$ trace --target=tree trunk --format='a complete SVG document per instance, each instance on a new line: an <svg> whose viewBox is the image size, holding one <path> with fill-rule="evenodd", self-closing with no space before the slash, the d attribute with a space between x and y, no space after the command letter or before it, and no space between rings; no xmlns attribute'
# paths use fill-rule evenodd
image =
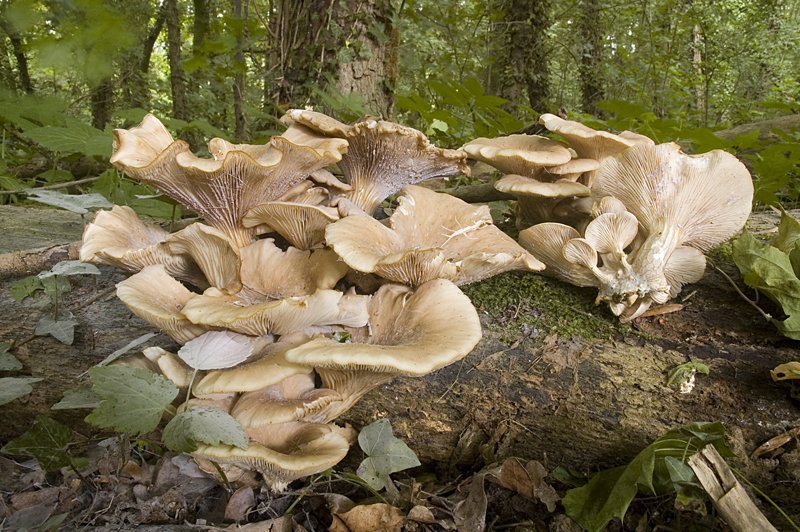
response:
<svg viewBox="0 0 800 532"><path fill-rule="evenodd" d="M27 93L33 93L33 88L29 74L27 58L24 52L24 47L22 38L13 26L6 21L4 17L0 15L0 26L8 36L11 43L19 74L20 84L23 90Z"/></svg>
<svg viewBox="0 0 800 532"><path fill-rule="evenodd" d="M708 115L707 105L708 101L708 81L703 65L704 59L704 45L705 43L702 28L699 24L694 24L692 35L693 44L692 51L693 49L692 65L695 76L695 98L697 111L699 116L698 123L699 127L706 127Z"/></svg>
<svg viewBox="0 0 800 532"><path fill-rule="evenodd" d="M107 123L109 123L113 109L113 104L114 84L112 78L107 78L95 87L91 94L92 116L92 126L100 130L104 130Z"/></svg>
<svg viewBox="0 0 800 532"><path fill-rule="evenodd" d="M530 106L537 112L546 112L549 108L548 102L549 94L547 56L544 39L550 25L549 12L550 0L497 0L496 5L505 15L499 24L500 30L495 49L495 61L492 74L492 92L516 105L524 103L524 95L526 91Z"/></svg>
<svg viewBox="0 0 800 532"><path fill-rule="evenodd" d="M168 60L170 68L170 80L172 92L173 108L173 116L178 119L185 120L189 120L186 98L185 77L181 53L181 35L180 14L177 0L165 0L166 4L166 21L168 36Z"/></svg>
<svg viewBox="0 0 800 532"><path fill-rule="evenodd" d="M392 7L390 2L384 2L348 0L337 4L333 12L335 21L343 29L343 35L339 44L337 56L336 88L345 95L354 93L361 96L368 109L377 115L386 118L392 117L394 113L395 98L392 92L398 73L399 49L396 42L399 37L392 29Z"/></svg>
<svg viewBox="0 0 800 532"><path fill-rule="evenodd" d="M598 0L582 0L582 11L579 21L580 32L583 40L583 48L579 67L583 112L593 115L598 115L597 103L604 99L603 78L601 71L603 50L603 28L601 18L601 10Z"/></svg>
<svg viewBox="0 0 800 532"><path fill-rule="evenodd" d="M243 141L244 137L245 119L244 112L245 82L245 74L246 68L243 47L244 39L243 35L237 35L234 67L236 73L234 77L233 89L235 127L235 139L239 142ZM246 16L243 16L243 11L242 0L234 0L234 17L238 20L242 20L246 21Z"/></svg>

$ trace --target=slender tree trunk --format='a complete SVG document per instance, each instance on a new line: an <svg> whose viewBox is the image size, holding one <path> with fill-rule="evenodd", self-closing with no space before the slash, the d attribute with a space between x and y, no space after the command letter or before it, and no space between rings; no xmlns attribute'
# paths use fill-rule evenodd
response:
<svg viewBox="0 0 800 532"><path fill-rule="evenodd" d="M180 15L177 0L166 0L166 21L168 36L168 60L170 68L170 80L172 92L173 106L173 116L178 119L185 120L189 119L186 101L185 77L181 55L181 40Z"/></svg>
<svg viewBox="0 0 800 532"><path fill-rule="evenodd" d="M243 51L244 35L236 35L235 68L236 73L234 77L233 87L235 126L235 139L241 142L244 137L245 120L244 111L245 73L245 60ZM244 20L243 11L242 0L234 0L234 17L238 20Z"/></svg>
<svg viewBox="0 0 800 532"><path fill-rule="evenodd" d="M33 93L33 88L29 73L27 58L25 54L22 38L13 26L0 15L0 26L8 36L11 43L18 69L21 87L27 93Z"/></svg>
<svg viewBox="0 0 800 532"><path fill-rule="evenodd" d="M583 50L579 67L583 111L593 115L598 115L597 103L604 98L604 94L601 70L603 50L603 27L601 21L601 10L598 0L582 0L582 12L579 21L580 32L583 40Z"/></svg>
<svg viewBox="0 0 800 532"><path fill-rule="evenodd" d="M194 13L193 26L193 34L192 49L195 54L199 53L201 45L206 40L210 30L211 14L208 0L193 0L193 9Z"/></svg>
<svg viewBox="0 0 800 532"><path fill-rule="evenodd" d="M92 117L92 126L103 131L106 125L110 120L113 107L113 102L114 84L112 78L106 78L95 87L91 95Z"/></svg>
<svg viewBox="0 0 800 532"><path fill-rule="evenodd" d="M704 42L704 38L700 24L695 24L692 34L693 46L693 54L692 63L695 76L695 94L696 106L699 117L699 127L706 127L708 114L707 107L707 100L708 82L703 65L704 58L703 54Z"/></svg>
<svg viewBox="0 0 800 532"><path fill-rule="evenodd" d="M524 103L524 95L526 91L530 107L539 112L545 112L549 109L548 58L544 40L546 32L550 25L549 10L550 4L549 0L496 0L496 8L504 12L502 30L496 43L495 60L492 73L492 92L514 104Z"/></svg>

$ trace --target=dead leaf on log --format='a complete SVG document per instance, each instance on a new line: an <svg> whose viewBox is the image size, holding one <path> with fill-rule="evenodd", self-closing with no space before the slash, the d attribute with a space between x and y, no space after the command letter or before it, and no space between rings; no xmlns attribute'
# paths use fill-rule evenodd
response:
<svg viewBox="0 0 800 532"><path fill-rule="evenodd" d="M793 439L792 434L784 433L772 438L754 450L751 457L757 457L766 456L768 458L774 458L783 453L784 451L783 447Z"/></svg>
<svg viewBox="0 0 800 532"><path fill-rule="evenodd" d="M800 362L790 362L788 363L779 365L775 369L770 371L773 380L777 381L795 379L800 379Z"/></svg>
<svg viewBox="0 0 800 532"><path fill-rule="evenodd" d="M404 517L401 511L397 508L387 504L380 503L370 505L356 506L347 512L334 515L334 519L329 529L332 532L400 532Z"/></svg>
<svg viewBox="0 0 800 532"><path fill-rule="evenodd" d="M542 464L534 460L523 466L519 459L511 457L505 460L502 465L489 471L487 479L497 483L506 488L514 491L531 500L538 500L545 504L549 512L555 511L556 505L561 499L554 489L543 480L549 474Z"/></svg>

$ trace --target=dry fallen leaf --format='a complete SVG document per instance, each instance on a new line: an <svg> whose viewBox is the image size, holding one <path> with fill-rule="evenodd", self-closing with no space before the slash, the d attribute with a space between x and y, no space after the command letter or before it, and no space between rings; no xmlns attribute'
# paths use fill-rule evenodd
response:
<svg viewBox="0 0 800 532"><path fill-rule="evenodd" d="M241 522L246 520L248 512L255 506L255 497L253 489L248 486L244 486L235 491L226 505L224 516L225 520L237 522Z"/></svg>
<svg viewBox="0 0 800 532"><path fill-rule="evenodd" d="M776 381L794 379L800 379L800 362L791 362L780 365L770 372L773 380Z"/></svg>
<svg viewBox="0 0 800 532"><path fill-rule="evenodd" d="M772 438L753 451L752 456L755 457L759 457L767 455L766 458L773 458L783 453L784 449L781 448L792 440L792 435L784 433Z"/></svg>
<svg viewBox="0 0 800 532"><path fill-rule="evenodd" d="M517 492L527 498L533 500L538 500L545 504L549 512L555 511L556 505L561 499L552 487L543 480L549 474L542 464L534 460L523 466L518 458L507 458L501 466L489 471L488 479L496 482L506 488Z"/></svg>
<svg viewBox="0 0 800 532"><path fill-rule="evenodd" d="M683 309L685 305L679 304L666 304L660 306L649 309L643 313L638 317L642 318L652 316L662 315L679 311Z"/></svg>
<svg viewBox="0 0 800 532"><path fill-rule="evenodd" d="M380 503L370 505L356 506L346 513L335 514L333 522L329 528L330 532L400 532L404 517L401 511L397 508L387 504Z"/></svg>

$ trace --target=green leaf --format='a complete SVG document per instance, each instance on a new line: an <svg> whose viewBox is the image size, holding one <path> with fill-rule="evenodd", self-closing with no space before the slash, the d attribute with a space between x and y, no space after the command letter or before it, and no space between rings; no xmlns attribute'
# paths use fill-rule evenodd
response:
<svg viewBox="0 0 800 532"><path fill-rule="evenodd" d="M42 378L22 377L8 377L6 378L0 378L0 405L2 405L10 402L17 398L30 394L34 390L29 384L43 380Z"/></svg>
<svg viewBox="0 0 800 532"><path fill-rule="evenodd" d="M0 371L16 371L23 368L23 364L9 352L11 344L7 342L0 342Z"/></svg>
<svg viewBox="0 0 800 532"><path fill-rule="evenodd" d="M74 338L74 328L79 322L73 318L72 312L65 311L59 315L58 319L54 320L51 316L46 315L41 318L34 332L35 335L40 336L50 335L66 345L72 345Z"/></svg>
<svg viewBox="0 0 800 532"><path fill-rule="evenodd" d="M667 376L667 386L683 382L687 377L696 373L708 374L709 370L708 366L702 363L696 362L686 362L688 363L681 364L670 369Z"/></svg>
<svg viewBox="0 0 800 532"><path fill-rule="evenodd" d="M787 254L794 250L798 241L800 240L800 223L784 211L782 211L780 223L778 229L778 233L771 239L770 244L774 247Z"/></svg>
<svg viewBox="0 0 800 532"><path fill-rule="evenodd" d="M96 394L92 391L92 386L88 385L83 386L65 391L61 401L52 406L52 410L89 408L93 409L100 406L100 401Z"/></svg>
<svg viewBox="0 0 800 532"><path fill-rule="evenodd" d="M196 441L200 441L213 446L218 446L220 442L244 449L248 448L248 439L241 425L232 417L221 409L212 407L199 406L190 408L179 414L168 423L164 430L163 437L164 444L170 449L177 452L192 452L197 449Z"/></svg>
<svg viewBox="0 0 800 532"><path fill-rule="evenodd" d="M37 460L42 470L49 472L72 465L72 460L65 450L71 439L71 433L69 429L48 417L40 415L37 416L31 429L19 437L6 444L0 451L7 454L31 456Z"/></svg>
<svg viewBox="0 0 800 532"><path fill-rule="evenodd" d="M110 209L112 205L109 201L99 194L70 195L50 190L31 189L26 192L29 198L36 201L61 208L80 214L86 214L90 208L106 208Z"/></svg>
<svg viewBox="0 0 800 532"><path fill-rule="evenodd" d="M71 291L72 287L70 282L66 277L58 276L44 276L40 273L39 277L42 283L43 290L46 295L51 298L59 298L63 294Z"/></svg>
<svg viewBox="0 0 800 532"><path fill-rule="evenodd" d="M384 488L391 473L401 471L413 467L419 466L420 462L414 452L402 441L393 436L390 422L386 419L381 419L363 428L358 437L360 447L369 456L360 465L357 470L357 474L371 487L376 490Z"/></svg>
<svg viewBox="0 0 800 532"><path fill-rule="evenodd" d="M719 422L709 423L693 423L670 431L640 452L629 465L602 471L591 478L585 486L569 490L562 501L568 516L589 532L601 532L613 517L623 518L632 500L640 491L648 495L659 495L676 492L687 493L689 487L699 483L693 474L689 475L686 469L677 465L675 461L685 464L687 459L709 444L713 444L723 456L731 456L732 452L724 445L724 428Z"/></svg>
<svg viewBox="0 0 800 532"><path fill-rule="evenodd" d="M99 269L92 264L84 263L78 260L70 260L57 263L51 270L38 274L39 279L44 279L56 275L66 276L75 275L98 275L101 273Z"/></svg>
<svg viewBox="0 0 800 532"><path fill-rule="evenodd" d="M210 331L186 343L177 353L180 358L193 369L200 370L212 370L229 368L244 362L253 352L253 346L246 342L247 337L228 331ZM241 338L239 342L236 337Z"/></svg>
<svg viewBox="0 0 800 532"><path fill-rule="evenodd" d="M66 117L66 127L60 127L46 126L28 130L25 133L29 138L54 151L65 152L80 152L90 156L96 155L107 158L111 156L112 146L112 139L110 135L103 131L98 130L72 117Z"/></svg>
<svg viewBox="0 0 800 532"><path fill-rule="evenodd" d="M32 296L39 290L43 290L43 285L37 276L31 276L23 279L12 284L10 292L13 298L20 302L27 297Z"/></svg>
<svg viewBox="0 0 800 532"><path fill-rule="evenodd" d="M158 425L165 410L178 394L178 388L173 382L158 374L139 368L116 366L93 367L88 371L93 385L92 391L100 398L100 406L87 416L86 421L103 428L113 427L116 431L133 433L145 433L153 431Z"/></svg>

